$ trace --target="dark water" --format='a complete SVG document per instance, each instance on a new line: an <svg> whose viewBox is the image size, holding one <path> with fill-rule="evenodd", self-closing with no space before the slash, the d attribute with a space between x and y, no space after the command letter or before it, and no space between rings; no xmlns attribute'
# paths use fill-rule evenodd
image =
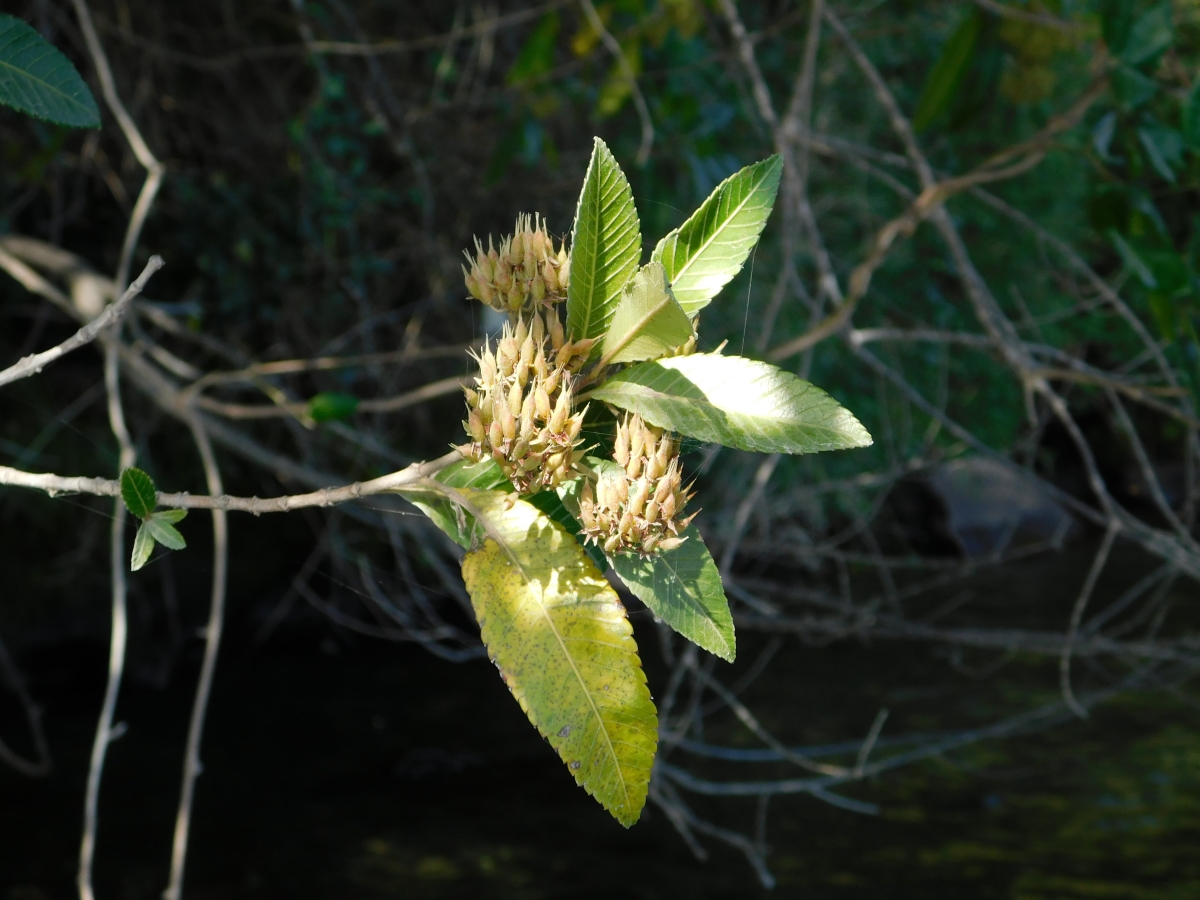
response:
<svg viewBox="0 0 1200 900"><path fill-rule="evenodd" d="M1048 734L984 744L901 771L848 792L883 805L880 817L856 815L803 797L777 799L771 807L771 865L780 882L773 895L760 890L741 856L710 841L711 859L697 862L656 809L625 832L578 789L485 662L451 666L412 648L333 638L324 627L306 626L282 633L258 649L232 639L221 664L204 749L186 891L189 900L205 898L791 898L1116 898L1170 900L1200 897L1200 713L1187 698L1135 695ZM747 699L790 742L841 740L860 736L881 704L892 708L895 731L980 723L1054 697L1053 664L1020 658L988 682L950 675L944 655L916 645L841 645L817 651L790 642ZM84 643L26 652L21 662L45 714L56 769L49 779L31 780L0 770L0 900L72 898L86 761L101 688L104 648ZM193 668L184 667L166 691L133 683L123 692L118 716L129 732L113 745L104 788L96 880L100 900L157 898L164 886ZM697 809L741 830L751 827L752 805L695 800ZM753 745L735 723L717 718L710 739ZM20 734L15 707L0 706L3 735ZM746 777L746 770L701 769L716 777ZM650 682L662 689L662 671L648 658ZM1018 577L1048 582L1036 566ZM756 642L747 639L741 655L752 661Z"/></svg>

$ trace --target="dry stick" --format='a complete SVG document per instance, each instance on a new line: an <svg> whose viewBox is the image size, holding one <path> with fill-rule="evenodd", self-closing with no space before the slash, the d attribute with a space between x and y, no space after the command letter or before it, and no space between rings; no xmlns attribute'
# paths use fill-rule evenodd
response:
<svg viewBox="0 0 1200 900"><path fill-rule="evenodd" d="M0 639L0 670L12 691L24 709L38 759L34 762L30 762L13 751L0 739L0 761L4 762L23 775L30 777L41 777L47 775L53 766L41 719L41 711L30 696L22 678L3 641Z"/></svg>
<svg viewBox="0 0 1200 900"><path fill-rule="evenodd" d="M636 158L637 165L642 166L648 161L655 137L655 131L646 101L638 83L636 74L617 40L609 31L590 0L579 0L579 4L590 24L595 30L608 51L613 55L618 66L629 85L641 125L641 141Z"/></svg>
<svg viewBox="0 0 1200 900"><path fill-rule="evenodd" d="M81 844L77 886L81 900L94 900L91 879L98 819L98 798L108 746L119 734L114 732L113 717L122 679L127 638L127 622L124 535L127 511L117 492L112 523L110 551L112 607L109 665L105 695L94 739L85 797L83 834ZM120 398L119 363L115 341L106 347L104 373L110 427L120 446L119 471L132 466L137 457L126 425Z"/></svg>
<svg viewBox="0 0 1200 900"><path fill-rule="evenodd" d="M454 376L433 382L400 395L359 401L355 411L367 413L397 412L430 399L454 393L473 381L473 376ZM199 407L226 418L238 420L284 418L304 418L308 416L309 403L285 402L278 404L242 404L228 403L201 396L195 401Z"/></svg>
<svg viewBox="0 0 1200 900"><path fill-rule="evenodd" d="M205 630L205 651L192 709L183 768L183 779L173 841L171 867L168 886L163 895L164 900L180 900L184 874L195 782L202 769L199 755L204 725L221 639L227 582L228 548L227 512L215 508L212 512L214 553L210 614ZM193 417L191 431L202 461L208 490L215 496L223 492L222 480L209 437L198 420Z"/></svg>
<svg viewBox="0 0 1200 900"><path fill-rule="evenodd" d="M1114 519L1107 530L1073 608L1059 663L1060 685L1064 703L1080 718L1088 718L1088 712L1077 700L1072 689L1070 679L1070 669L1071 659L1082 618L1095 586L1107 560L1115 538L1121 526Z"/></svg>
<svg viewBox="0 0 1200 900"><path fill-rule="evenodd" d="M152 256L140 276L124 293L117 302L110 305L99 315L69 338L51 349L27 356L8 368L0 372L0 386L40 373L45 367L71 352L92 342L106 328L120 321L129 308L132 301L144 288L150 277L165 264L160 256Z"/></svg>

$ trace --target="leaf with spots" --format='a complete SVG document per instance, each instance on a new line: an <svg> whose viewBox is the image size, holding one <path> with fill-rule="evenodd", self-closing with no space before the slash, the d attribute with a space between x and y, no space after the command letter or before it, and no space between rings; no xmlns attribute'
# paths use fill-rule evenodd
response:
<svg viewBox="0 0 1200 900"><path fill-rule="evenodd" d="M531 504L500 492L462 489L455 492L469 513L481 526L478 545L464 556L462 570L488 653L528 717L568 766L573 778L627 828L637 821L645 804L657 742L657 719L626 613L615 592L575 540L563 528Z"/></svg>

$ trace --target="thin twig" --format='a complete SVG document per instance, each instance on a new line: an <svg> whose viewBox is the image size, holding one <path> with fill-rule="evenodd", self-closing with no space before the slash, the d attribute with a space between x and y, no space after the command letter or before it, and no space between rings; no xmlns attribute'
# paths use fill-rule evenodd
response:
<svg viewBox="0 0 1200 900"><path fill-rule="evenodd" d="M655 137L655 131L648 106L637 79L637 75L616 38L609 32L591 0L579 0L579 4L590 24L613 57L623 76L627 80L641 124L641 141L636 158L637 165L643 166L648 162Z"/></svg>
<svg viewBox="0 0 1200 900"><path fill-rule="evenodd" d="M1073 608L1059 663L1060 687L1063 697L1063 701L1071 711L1081 718L1088 718L1087 710L1078 702L1072 689L1070 677L1071 659L1082 618L1100 575L1106 563L1114 541L1119 531L1119 525L1114 521L1107 529Z"/></svg>

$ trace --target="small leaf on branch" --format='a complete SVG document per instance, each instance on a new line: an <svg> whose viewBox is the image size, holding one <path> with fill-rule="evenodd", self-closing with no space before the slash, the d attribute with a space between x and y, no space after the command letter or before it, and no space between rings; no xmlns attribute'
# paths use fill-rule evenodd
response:
<svg viewBox="0 0 1200 900"><path fill-rule="evenodd" d="M682 636L726 661L733 662L736 652L733 622L719 571L694 524L683 532L685 542L675 549L643 558L636 554L619 554L609 557L610 564L633 594L661 619Z"/></svg>
<svg viewBox="0 0 1200 900"><path fill-rule="evenodd" d="M668 285L663 265L658 262L651 262L636 273L627 286L617 307L602 347L601 358L606 363L625 363L657 358L673 350L689 340L693 333L690 320L674 297Z"/></svg>
<svg viewBox="0 0 1200 900"><path fill-rule="evenodd" d="M120 482L121 496L129 512L137 518L144 519L152 513L157 504L156 489L154 482L149 475L140 469L131 467L126 469L121 473Z"/></svg>
<svg viewBox="0 0 1200 900"><path fill-rule="evenodd" d="M334 421L348 418L356 412L359 404L358 398L348 394L337 392L322 392L311 398L308 405L308 414L311 419L316 422Z"/></svg>
<svg viewBox="0 0 1200 900"><path fill-rule="evenodd" d="M407 488L402 492L406 498L421 510L440 530L465 549L470 549L475 528L474 519L444 493L418 488ZM434 476L434 480L452 489L469 488L480 490L511 490L511 485L497 463L491 457L480 461L460 460L446 467Z"/></svg>
<svg viewBox="0 0 1200 900"><path fill-rule="evenodd" d="M530 720L563 759L574 778L626 827L637 821L645 804L657 741L657 718L625 611L616 593L570 535L530 504L499 492L460 490L470 512L483 524L481 543L463 557L463 574L489 655Z"/></svg>
<svg viewBox="0 0 1200 900"><path fill-rule="evenodd" d="M0 102L30 115L65 126L95 128L100 126L99 111L90 90L68 58L25 22L9 15L0 14Z"/></svg>
<svg viewBox="0 0 1200 900"><path fill-rule="evenodd" d="M138 528L133 545L131 559L131 571L137 572L147 563L154 549L154 540L146 523L144 521Z"/></svg>
<svg viewBox="0 0 1200 900"><path fill-rule="evenodd" d="M700 440L756 452L804 453L869 446L873 440L855 416L819 388L770 364L738 357L726 357L715 354L696 354L689 356L640 363L614 375L590 393L593 398L636 413L654 425Z"/></svg>
<svg viewBox="0 0 1200 900"><path fill-rule="evenodd" d="M723 181L683 225L666 235L654 249L651 259L663 263L673 295L690 318L710 302L741 269L756 244L773 208L782 172L782 158L777 155L740 170Z"/></svg>
<svg viewBox="0 0 1200 900"><path fill-rule="evenodd" d="M186 542L181 533L164 517L159 514L153 514L144 521L142 528L146 529L156 542L172 550L181 550L186 548Z"/></svg>
<svg viewBox="0 0 1200 900"><path fill-rule="evenodd" d="M602 338L606 333L625 286L636 271L641 253L640 223L627 179L604 142L597 138L578 202L572 240L567 307L567 332L574 340Z"/></svg>
<svg viewBox="0 0 1200 900"><path fill-rule="evenodd" d="M169 509L157 511L153 514L154 518L173 524L176 524L184 519L189 512L185 509Z"/></svg>

